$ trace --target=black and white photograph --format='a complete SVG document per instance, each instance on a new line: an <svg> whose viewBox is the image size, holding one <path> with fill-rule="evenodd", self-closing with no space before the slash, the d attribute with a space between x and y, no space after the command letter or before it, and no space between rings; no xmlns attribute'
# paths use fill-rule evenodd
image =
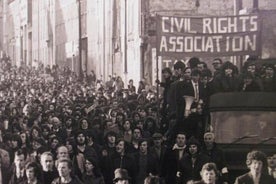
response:
<svg viewBox="0 0 276 184"><path fill-rule="evenodd" d="M276 0L0 0L0 184L276 184Z"/></svg>

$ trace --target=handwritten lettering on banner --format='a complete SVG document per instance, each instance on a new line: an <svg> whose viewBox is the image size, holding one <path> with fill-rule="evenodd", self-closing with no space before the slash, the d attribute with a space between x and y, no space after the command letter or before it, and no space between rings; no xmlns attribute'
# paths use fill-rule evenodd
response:
<svg viewBox="0 0 276 184"><path fill-rule="evenodd" d="M157 15L157 45L159 56L171 56L175 58L179 57L183 59L183 56L222 56L251 54L256 55L260 54L261 47L260 40L260 35L261 23L258 15L252 15L227 16L221 17L185 17L163 16Z"/></svg>

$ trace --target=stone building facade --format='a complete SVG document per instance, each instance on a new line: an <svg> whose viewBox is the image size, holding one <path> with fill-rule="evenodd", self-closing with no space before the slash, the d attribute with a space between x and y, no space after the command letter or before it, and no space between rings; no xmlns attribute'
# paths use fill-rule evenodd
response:
<svg viewBox="0 0 276 184"><path fill-rule="evenodd" d="M78 73L83 71L88 73L92 70L95 72L98 78L107 79L109 75L121 75L126 85L129 79L134 79L136 86L143 77L151 84L156 79L157 64L155 56L156 39L155 34L155 18L156 14L195 16L212 16L233 15L241 13L247 13L258 10L263 22L262 35L262 58L276 57L275 47L276 49L276 1L274 0L195 0L162 0L2 0L0 10L1 14L0 19L0 39L1 37L0 49L8 54L13 59L13 64L20 65L24 63L28 65L36 66L41 63L45 65L51 65L67 66ZM230 60L237 64L242 61L236 57L227 57L223 60ZM165 63L161 60L158 66L160 72ZM209 61L213 58L200 58L205 61ZM187 61L190 58L183 56L183 61ZM173 63L173 58L161 58L167 60L171 60Z"/></svg>

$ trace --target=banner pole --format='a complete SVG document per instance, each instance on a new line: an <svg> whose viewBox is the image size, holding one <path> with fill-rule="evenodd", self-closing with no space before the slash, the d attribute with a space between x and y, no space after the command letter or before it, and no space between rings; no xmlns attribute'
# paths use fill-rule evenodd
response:
<svg viewBox="0 0 276 184"><path fill-rule="evenodd" d="M156 77L157 79L155 80L159 80L159 54L158 41L157 38L158 40L157 32L158 34L158 29L157 31L158 27L157 25L158 19L157 21L158 15L159 14L155 13L156 21L156 39L155 43L156 49ZM156 88L157 92L156 90L157 94L157 120L160 127L161 129L160 118L160 107L159 92L159 85L160 84L156 83L157 89Z"/></svg>

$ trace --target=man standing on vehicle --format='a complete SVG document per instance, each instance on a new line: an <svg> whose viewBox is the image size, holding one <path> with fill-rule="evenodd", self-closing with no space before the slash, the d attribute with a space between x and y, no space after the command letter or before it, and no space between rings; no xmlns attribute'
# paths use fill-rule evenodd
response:
<svg viewBox="0 0 276 184"><path fill-rule="evenodd" d="M216 77L219 73L220 75L220 70L223 62L222 61L220 58L215 58L213 61L212 66L213 64L214 71L213 76Z"/></svg>
<svg viewBox="0 0 276 184"><path fill-rule="evenodd" d="M177 113L176 105L179 99L176 98L176 94L178 90L177 87L179 82L184 81L183 76L184 70L186 66L183 62L179 60L174 65L174 75L172 77L172 81L173 81L170 86L170 88L168 92L168 100L167 98L169 109L169 114L172 114Z"/></svg>

